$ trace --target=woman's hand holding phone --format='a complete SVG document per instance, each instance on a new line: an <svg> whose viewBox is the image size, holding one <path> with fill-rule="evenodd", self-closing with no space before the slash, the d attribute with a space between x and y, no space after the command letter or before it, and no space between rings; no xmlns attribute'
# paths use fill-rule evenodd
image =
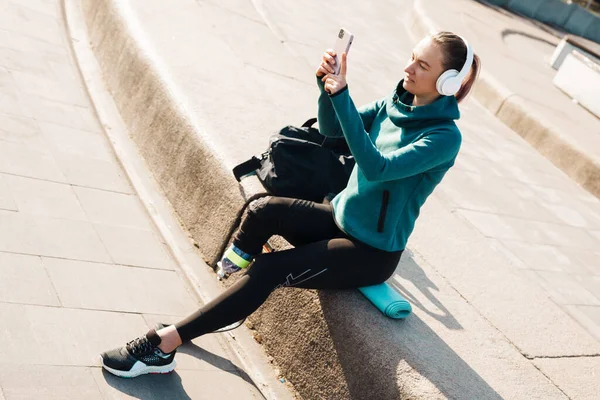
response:
<svg viewBox="0 0 600 400"><path fill-rule="evenodd" d="M325 90L331 95L336 93L347 85L346 79L347 63L347 54L342 52L340 73L336 76L334 67L336 62L336 53L332 50L327 50L322 57L322 61L315 74L325 83Z"/></svg>
<svg viewBox="0 0 600 400"><path fill-rule="evenodd" d="M317 69L316 73L317 77L321 78L329 73L334 74L335 72L334 66L336 62L336 54L334 50L328 48L323 55L322 60Z"/></svg>

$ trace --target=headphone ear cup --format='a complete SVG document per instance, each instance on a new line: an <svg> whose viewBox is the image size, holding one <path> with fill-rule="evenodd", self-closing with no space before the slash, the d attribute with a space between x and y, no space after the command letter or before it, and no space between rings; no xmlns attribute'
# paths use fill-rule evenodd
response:
<svg viewBox="0 0 600 400"><path fill-rule="evenodd" d="M456 78L459 74L458 70L452 69L448 70L441 74L436 83L436 88L439 94L447 96L451 96L457 93L460 88L460 82L457 82Z"/></svg>

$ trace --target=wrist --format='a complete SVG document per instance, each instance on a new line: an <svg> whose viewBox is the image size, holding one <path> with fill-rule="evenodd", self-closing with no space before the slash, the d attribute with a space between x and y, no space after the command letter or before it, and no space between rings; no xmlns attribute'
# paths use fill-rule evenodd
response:
<svg viewBox="0 0 600 400"><path fill-rule="evenodd" d="M348 86L346 83L346 85L337 91L331 94L329 94L329 97L334 97L348 90Z"/></svg>

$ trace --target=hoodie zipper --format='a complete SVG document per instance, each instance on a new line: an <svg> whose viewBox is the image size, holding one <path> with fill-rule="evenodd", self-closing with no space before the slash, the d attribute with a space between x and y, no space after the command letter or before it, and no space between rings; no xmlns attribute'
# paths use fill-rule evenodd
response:
<svg viewBox="0 0 600 400"><path fill-rule="evenodd" d="M378 225L377 231L381 233L384 229L384 224L386 216L389 200L389 194L390 194L389 190L384 190L383 193L382 203L379 216Z"/></svg>

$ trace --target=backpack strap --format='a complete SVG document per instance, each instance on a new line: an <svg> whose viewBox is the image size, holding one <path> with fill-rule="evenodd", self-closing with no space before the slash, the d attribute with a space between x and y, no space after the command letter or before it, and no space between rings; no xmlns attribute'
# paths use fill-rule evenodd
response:
<svg viewBox="0 0 600 400"><path fill-rule="evenodd" d="M308 120L302 125L302 127L307 128L309 128L317 122L317 118L312 118Z"/></svg>
<svg viewBox="0 0 600 400"><path fill-rule="evenodd" d="M263 161L254 155L252 158L246 161L239 164L232 169L233 173L237 181L240 182L242 177L251 173L261 167L261 161Z"/></svg>

